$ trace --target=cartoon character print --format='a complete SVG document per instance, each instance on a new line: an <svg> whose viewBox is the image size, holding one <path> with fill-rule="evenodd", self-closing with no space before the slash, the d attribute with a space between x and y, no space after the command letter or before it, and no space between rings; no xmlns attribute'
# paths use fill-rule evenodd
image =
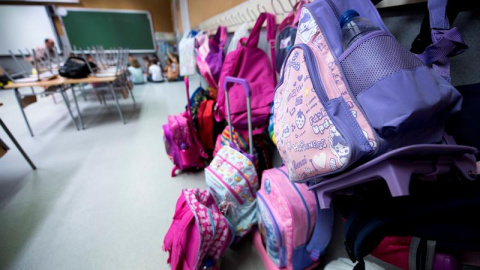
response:
<svg viewBox="0 0 480 270"><path fill-rule="evenodd" d="M301 129L305 126L306 118L304 114L301 110L299 110L296 117L295 122L297 128L300 129Z"/></svg>
<svg viewBox="0 0 480 270"><path fill-rule="evenodd" d="M305 7L302 11L297 32L302 42L306 43L309 42L317 31L317 26L313 17L309 11Z"/></svg>
<svg viewBox="0 0 480 270"><path fill-rule="evenodd" d="M332 170L335 170L343 166L348 160L350 149L346 141L337 130L334 125L330 129L329 141L330 143L330 148L331 152L338 158L336 160L333 158L330 159L330 163ZM339 164L336 163L337 160Z"/></svg>

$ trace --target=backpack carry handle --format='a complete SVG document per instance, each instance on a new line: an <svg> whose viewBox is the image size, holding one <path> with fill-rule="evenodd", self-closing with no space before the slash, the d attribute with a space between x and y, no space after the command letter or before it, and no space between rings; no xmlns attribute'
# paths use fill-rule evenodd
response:
<svg viewBox="0 0 480 270"><path fill-rule="evenodd" d="M263 23L267 20L266 32L267 42L269 43L269 47L272 66L272 70L275 71L275 46L276 26L276 22L275 15L270 13L264 12L259 15L259 16L249 36L247 41L246 46L251 47L258 47L259 38ZM275 85L276 83L276 76L275 78Z"/></svg>
<svg viewBox="0 0 480 270"><path fill-rule="evenodd" d="M295 26L298 24L301 11L305 3L305 0L300 0L300 1L296 3L292 9L281 23L278 28L279 31L281 31L288 26Z"/></svg>
<svg viewBox="0 0 480 270"><path fill-rule="evenodd" d="M245 92L246 97L247 101L247 109L248 125L249 147L249 154L253 155L253 143L252 126L251 103L251 90L247 80L230 76L226 76L224 83L225 95L225 99L227 111L227 116L229 128L230 136L229 141L232 142L232 138L233 134L232 130L231 117L229 99L228 90L229 92L229 83L234 84L238 84L242 85Z"/></svg>

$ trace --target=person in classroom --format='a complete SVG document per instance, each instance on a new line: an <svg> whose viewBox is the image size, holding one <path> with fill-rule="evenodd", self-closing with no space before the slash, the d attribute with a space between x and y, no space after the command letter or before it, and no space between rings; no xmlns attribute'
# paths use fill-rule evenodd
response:
<svg viewBox="0 0 480 270"><path fill-rule="evenodd" d="M141 84L145 83L144 77L143 75L143 71L138 61L135 57L132 57L130 61L130 65L128 68L128 70L131 75L131 77L133 84Z"/></svg>
<svg viewBox="0 0 480 270"><path fill-rule="evenodd" d="M144 64L144 72L148 74L149 66L151 63L150 58L149 60L148 56L143 56L143 59L142 57Z"/></svg>
<svg viewBox="0 0 480 270"><path fill-rule="evenodd" d="M173 54L169 51L167 52L168 58L166 59L167 65L165 69L166 70L165 75L168 81L177 81L182 79L179 75L179 66L178 55L174 54Z"/></svg>
<svg viewBox="0 0 480 270"><path fill-rule="evenodd" d="M35 49L35 54L37 59L45 59L47 58L47 54L48 52L50 57L55 57L55 53L54 48L55 44L54 40L50 38L46 38L44 41L44 44L39 46Z"/></svg>
<svg viewBox="0 0 480 270"><path fill-rule="evenodd" d="M160 67L157 63L153 62L149 64L148 71L147 81L152 82L163 82L164 80L164 79L161 68Z"/></svg>

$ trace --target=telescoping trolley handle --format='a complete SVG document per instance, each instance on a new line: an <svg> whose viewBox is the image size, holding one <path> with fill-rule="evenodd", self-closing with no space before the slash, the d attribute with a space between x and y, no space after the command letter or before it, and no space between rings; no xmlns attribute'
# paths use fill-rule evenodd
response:
<svg viewBox="0 0 480 270"><path fill-rule="evenodd" d="M227 114L230 136L230 142L232 142L232 137L233 135L232 130L231 117L229 99L228 91L230 86L234 84L238 84L242 85L245 92L247 103L248 130L249 142L249 154L253 155L253 143L252 126L251 103L251 90L247 80L235 77L227 76L224 82L225 95L225 99L227 110Z"/></svg>

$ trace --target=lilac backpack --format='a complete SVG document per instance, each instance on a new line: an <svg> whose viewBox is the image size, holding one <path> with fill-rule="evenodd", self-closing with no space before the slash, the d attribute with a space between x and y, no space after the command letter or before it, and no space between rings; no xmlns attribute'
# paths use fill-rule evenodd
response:
<svg viewBox="0 0 480 270"><path fill-rule="evenodd" d="M445 119L460 109L462 97L457 90L434 70L425 64L415 55L402 46L389 32L371 1L345 0L318 0L304 6L301 13L296 42L285 61L274 99L274 129L278 150L287 168L291 181L302 181L313 180L343 171L358 163L364 162L389 151L408 145L440 143L444 132ZM338 16L347 9L355 9L360 15L368 18L382 30L370 32L355 42L344 52L341 43L341 32Z"/></svg>
<svg viewBox="0 0 480 270"><path fill-rule="evenodd" d="M273 95L276 82L276 75L274 66L275 52L274 47L276 28L274 15L269 13L261 13L256 22L244 46L240 41L237 49L227 54L221 72L217 100L218 110L216 116L217 120L226 119L225 96L225 90L224 86L225 78L229 76L246 79L250 85L251 93L252 122L255 134L261 133L268 125L268 119L270 112L270 106L273 100ZM241 90L236 89L241 87L237 85L232 87L231 99L231 115L232 125L240 132L247 129L248 124L247 113L247 106ZM262 26L265 20L267 21L267 39L270 45L270 55L273 62L270 61L268 56L262 49L258 48L259 39Z"/></svg>
<svg viewBox="0 0 480 270"><path fill-rule="evenodd" d="M167 155L174 164L171 174L172 177L176 176L177 170L182 170L196 168L204 168L205 166L204 159L209 157L198 140L194 128L190 108L190 102L188 98L188 104L186 112L183 112L178 115L168 115L168 124L163 125L164 136L163 137ZM188 77L185 77L185 81L187 93L187 98L189 95L189 86Z"/></svg>
<svg viewBox="0 0 480 270"><path fill-rule="evenodd" d="M259 234L255 235L254 244L268 270L281 269L295 270L310 269L319 265L319 257L328 245L331 237L333 222L333 211L329 209L320 210L317 205L315 192L309 190L307 185L294 183L289 180L285 167L270 169L263 172L262 185L257 194Z"/></svg>
<svg viewBox="0 0 480 270"><path fill-rule="evenodd" d="M218 83L224 59L224 48L226 43L227 37L227 29L223 26L219 26L215 35L213 38L209 38L208 34L204 32L198 34L195 38L195 45L196 59L197 65L201 74L207 82L209 86L215 89L218 89Z"/></svg>
<svg viewBox="0 0 480 270"><path fill-rule="evenodd" d="M175 212L172 223L165 237L162 249L170 254L167 262L171 265L171 269L200 270L205 266L212 267L210 269L217 269L218 262L225 252L233 240L233 236L232 229L226 219L220 212L215 203L214 199L208 191L196 188L198 189L184 189L177 202Z"/></svg>

